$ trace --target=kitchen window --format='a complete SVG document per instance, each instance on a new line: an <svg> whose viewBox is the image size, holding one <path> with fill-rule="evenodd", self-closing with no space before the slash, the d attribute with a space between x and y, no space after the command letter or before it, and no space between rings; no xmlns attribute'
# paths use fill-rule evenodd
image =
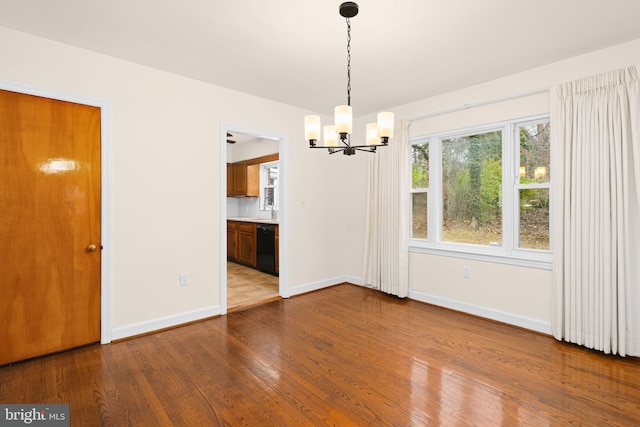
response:
<svg viewBox="0 0 640 427"><path fill-rule="evenodd" d="M260 208L263 210L270 210L277 211L279 204L279 196L278 185L279 179L278 168L279 164L278 160L273 162L263 163L260 166Z"/></svg>
<svg viewBox="0 0 640 427"><path fill-rule="evenodd" d="M412 149L411 206L411 230L410 243L412 251L444 254L461 257L545 268L550 268L551 254L549 208L549 194L551 186L550 155L550 125L548 116L538 116L525 119L498 123L414 138L410 141Z"/></svg>

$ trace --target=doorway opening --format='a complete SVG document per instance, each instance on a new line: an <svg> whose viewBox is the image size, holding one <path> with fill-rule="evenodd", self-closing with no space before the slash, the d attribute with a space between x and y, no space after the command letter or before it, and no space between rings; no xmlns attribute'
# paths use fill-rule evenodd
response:
<svg viewBox="0 0 640 427"><path fill-rule="evenodd" d="M221 266L225 266L221 284L221 304L223 313L286 297L286 257L280 243L286 235L286 146L284 137L272 132L222 124L221 130L223 171L223 189L221 205L222 235L226 237L222 250Z"/></svg>

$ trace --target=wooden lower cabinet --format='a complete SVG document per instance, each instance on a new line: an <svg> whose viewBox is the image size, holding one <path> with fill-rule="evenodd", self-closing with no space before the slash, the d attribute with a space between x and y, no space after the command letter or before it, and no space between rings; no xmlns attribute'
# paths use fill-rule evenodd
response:
<svg viewBox="0 0 640 427"><path fill-rule="evenodd" d="M227 221L227 260L236 260L238 252L238 237L237 222Z"/></svg>
<svg viewBox="0 0 640 427"><path fill-rule="evenodd" d="M234 261L254 268L256 267L257 245L257 234L256 223L237 221L227 221L227 260ZM279 274L279 228L276 224L275 229L274 244L275 258L275 273Z"/></svg>
<svg viewBox="0 0 640 427"><path fill-rule="evenodd" d="M237 222L238 237L237 240L238 242L237 249L237 261L248 265L254 267L256 266L256 223Z"/></svg>

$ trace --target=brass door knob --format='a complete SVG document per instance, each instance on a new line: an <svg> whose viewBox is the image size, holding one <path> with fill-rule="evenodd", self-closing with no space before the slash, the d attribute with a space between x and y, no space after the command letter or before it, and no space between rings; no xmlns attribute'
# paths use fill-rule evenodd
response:
<svg viewBox="0 0 640 427"><path fill-rule="evenodd" d="M89 252L92 252L96 250L97 248L98 247L94 244L89 244L91 245L88 245L86 249L88 253Z"/></svg>

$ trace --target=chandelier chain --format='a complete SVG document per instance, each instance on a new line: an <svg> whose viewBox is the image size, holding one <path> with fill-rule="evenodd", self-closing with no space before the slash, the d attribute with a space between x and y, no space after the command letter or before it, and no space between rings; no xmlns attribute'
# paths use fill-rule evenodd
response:
<svg viewBox="0 0 640 427"><path fill-rule="evenodd" d="M347 105L351 106L351 43L351 30L350 19L346 17L347 29Z"/></svg>

